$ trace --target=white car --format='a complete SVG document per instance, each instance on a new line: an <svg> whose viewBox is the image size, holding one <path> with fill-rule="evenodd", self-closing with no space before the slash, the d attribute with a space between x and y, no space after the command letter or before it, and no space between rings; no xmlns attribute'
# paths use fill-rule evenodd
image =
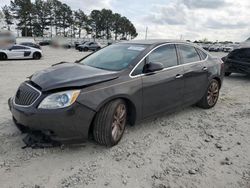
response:
<svg viewBox="0 0 250 188"><path fill-rule="evenodd" d="M42 51L39 49L34 48L32 47L21 45L13 45L13 46L1 49L0 50L0 60L15 59L37 59L37 60L41 58L42 56Z"/></svg>

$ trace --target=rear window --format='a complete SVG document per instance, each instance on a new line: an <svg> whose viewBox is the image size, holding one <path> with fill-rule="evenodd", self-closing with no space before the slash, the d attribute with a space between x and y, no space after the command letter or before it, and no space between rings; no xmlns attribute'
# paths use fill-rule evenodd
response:
<svg viewBox="0 0 250 188"><path fill-rule="evenodd" d="M182 57L183 62L181 63L186 64L188 63L200 61L200 57L196 50L193 46L185 45L177 45L179 46L179 50Z"/></svg>
<svg viewBox="0 0 250 188"><path fill-rule="evenodd" d="M205 60L206 59L208 55L204 52L201 50L197 48L196 49L198 52L201 58L201 60Z"/></svg>

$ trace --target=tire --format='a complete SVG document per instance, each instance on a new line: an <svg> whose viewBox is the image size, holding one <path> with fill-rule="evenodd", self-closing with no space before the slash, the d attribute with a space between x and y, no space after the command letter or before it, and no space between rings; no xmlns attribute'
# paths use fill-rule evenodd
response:
<svg viewBox="0 0 250 188"><path fill-rule="evenodd" d="M7 60L7 55L4 53L0 53L0 60Z"/></svg>
<svg viewBox="0 0 250 188"><path fill-rule="evenodd" d="M85 52L89 50L87 47L84 47L83 50Z"/></svg>
<svg viewBox="0 0 250 188"><path fill-rule="evenodd" d="M225 76L229 76L233 73L230 72L225 72Z"/></svg>
<svg viewBox="0 0 250 188"><path fill-rule="evenodd" d="M117 99L117 100L112 101L103 106L97 114L94 120L93 129L93 135L96 142L102 145L108 146L110 147L116 145L121 139L123 135L127 121L127 107L125 101L121 99Z"/></svg>
<svg viewBox="0 0 250 188"><path fill-rule="evenodd" d="M41 54L39 52L35 52L33 55L33 59L37 60L41 59Z"/></svg>
<svg viewBox="0 0 250 188"><path fill-rule="evenodd" d="M213 78L210 82L205 94L202 98L197 104L197 106L198 106L204 109L208 109L213 108L216 104L218 100L219 96L220 86L218 81L214 79Z"/></svg>
<svg viewBox="0 0 250 188"><path fill-rule="evenodd" d="M78 49L81 53L83 50L82 48L78 48Z"/></svg>

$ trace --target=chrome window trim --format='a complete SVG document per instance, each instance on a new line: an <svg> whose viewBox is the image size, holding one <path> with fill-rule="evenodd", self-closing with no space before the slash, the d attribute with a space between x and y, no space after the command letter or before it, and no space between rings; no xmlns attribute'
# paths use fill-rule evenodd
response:
<svg viewBox="0 0 250 188"><path fill-rule="evenodd" d="M34 87L29 84L25 83L25 84L35 90L39 93L39 96L37 98L32 104L28 105L19 105L15 103L15 99L16 95L16 93L14 99L13 97L13 102L15 106L23 107L28 108L26 107L31 107L40 97L42 94L42 92L38 90L38 89Z"/></svg>
<svg viewBox="0 0 250 188"><path fill-rule="evenodd" d="M144 73L133 76L132 75L132 74L136 68L140 65L141 62L145 60L145 58L155 50L159 48L160 47L168 45L176 45L180 44L195 47L193 48L197 48L202 51L207 55L205 59L200 61L192 62L184 64L182 64L166 68L162 69L164 70L156 71L155 73L163 72L164 71L173 69L178 67L200 63L207 61L207 60L209 56L207 52L203 49L198 46L192 44L180 43L164 43L166 44L162 44L154 48L143 57L135 66L131 71L129 75L130 78L135 78L147 75L147 74ZM197 54L200 58L200 56L197 51Z"/></svg>

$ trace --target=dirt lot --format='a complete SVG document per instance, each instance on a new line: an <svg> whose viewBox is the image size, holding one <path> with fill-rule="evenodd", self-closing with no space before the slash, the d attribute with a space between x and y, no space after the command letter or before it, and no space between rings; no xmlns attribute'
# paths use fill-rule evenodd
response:
<svg viewBox="0 0 250 188"><path fill-rule="evenodd" d="M169 187L203 187L250 188L250 78L245 76L235 74L225 80L217 106L210 110L205 110L195 107L190 107L177 112L144 122L133 127L128 127L120 144L112 148L101 147L92 142L88 142L79 146L66 146L62 148L40 149L33 150L29 148L21 149L24 145L22 141L23 136L14 126L7 104L7 99L14 94L19 84L34 72L43 69L61 61L73 61L85 55L74 50L52 50L48 48L44 48L45 57L39 61L28 60L22 61L10 61L0 62L0 172L0 188L11 187L47 187L114 187L127 187L132 188L143 187L147 188L156 187L160 188ZM224 54L216 54L221 56Z"/></svg>

